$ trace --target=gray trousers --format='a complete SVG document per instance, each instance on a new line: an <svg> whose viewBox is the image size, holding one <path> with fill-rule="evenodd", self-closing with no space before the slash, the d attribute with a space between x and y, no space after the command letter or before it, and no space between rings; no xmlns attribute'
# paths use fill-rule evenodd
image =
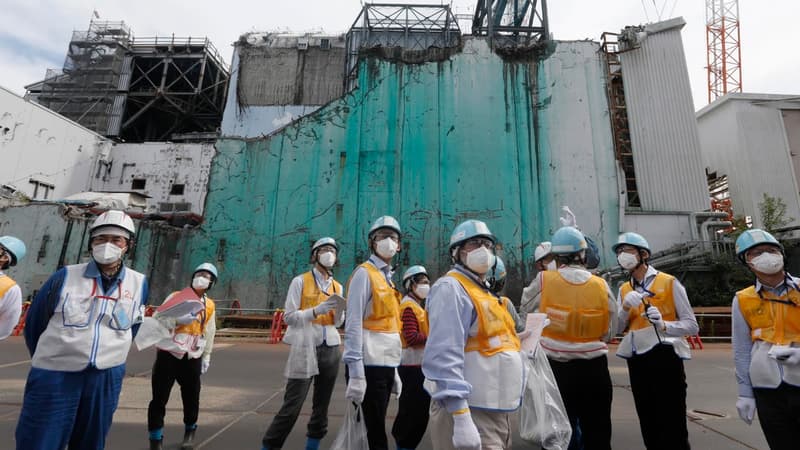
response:
<svg viewBox="0 0 800 450"><path fill-rule="evenodd" d="M312 401L312 413L308 425L307 434L309 438L321 439L327 434L328 418L328 408L338 373L341 356L339 346L330 347L321 345L316 348L319 374L311 378L301 379L288 379L282 406L267 430L262 440L262 444L269 449L277 449L281 448L296 422L312 382L314 386Z"/></svg>

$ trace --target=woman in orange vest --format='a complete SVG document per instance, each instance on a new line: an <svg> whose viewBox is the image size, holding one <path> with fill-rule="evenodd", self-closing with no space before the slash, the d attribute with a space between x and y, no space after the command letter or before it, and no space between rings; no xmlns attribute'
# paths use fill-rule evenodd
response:
<svg viewBox="0 0 800 450"><path fill-rule="evenodd" d="M691 358L689 347L684 337L698 334L698 325L684 287L675 277L657 270L648 264L651 252L648 242L640 234L628 232L621 234L612 248L621 267L630 273L630 280L620 285L618 299L622 307L619 314L618 329L630 329L618 347L617 355L627 360L630 382L644 444L647 449L689 449L686 415L686 379L683 361Z"/></svg>
<svg viewBox="0 0 800 450"><path fill-rule="evenodd" d="M172 336L158 343L156 360L153 367L151 380L153 397L148 407L148 429L151 450L161 450L163 446L163 430L165 413L171 390L176 380L180 387L183 409L184 437L180 450L193 450L199 412L199 404L201 385L201 375L206 373L210 365L210 361L216 329L215 301L205 295L217 280L218 274L216 267L209 263L203 263L196 268L192 275L191 288L204 304L204 308L196 314L189 313L177 318L161 317L158 312L153 316L167 328L172 329ZM164 301L169 301L174 293Z"/></svg>
<svg viewBox="0 0 800 450"><path fill-rule="evenodd" d="M427 314L423 307L430 288L430 282L425 267L416 264L405 271L403 278L403 287L406 294L400 304L402 327L401 339L403 347L400 366L397 368L402 384L397 415L392 428L392 434L395 439L398 450L411 450L417 447L425 434L429 417L430 397L423 387L424 377L421 367L425 345L429 331Z"/></svg>
<svg viewBox="0 0 800 450"><path fill-rule="evenodd" d="M798 419L800 415L800 279L789 274L785 269L785 256L783 246L768 232L758 229L751 229L743 232L736 241L737 258L756 276L755 284L737 292L732 304L732 340L738 388L737 410L741 419L750 426L757 410L762 430L771 450L797 449L800 442L800 430Z"/></svg>
<svg viewBox="0 0 800 450"><path fill-rule="evenodd" d="M318 450L321 440L327 433L329 404L336 381L341 357L339 348L341 341L337 328L343 324L343 308L336 308L342 293L342 285L333 278L333 268L337 262L338 246L333 238L324 237L314 243L311 250L312 269L295 277L290 284L286 299L284 321L289 325L283 341L290 345L302 345L304 339L312 338L318 370L316 374L293 373L287 380L283 404L262 438L262 450L273 450L282 448L298 417L313 381L314 387L312 411L307 430L306 450ZM303 357L300 353L292 352L289 357ZM288 361L289 367L295 366L292 361ZM301 336L308 331L312 336Z"/></svg>

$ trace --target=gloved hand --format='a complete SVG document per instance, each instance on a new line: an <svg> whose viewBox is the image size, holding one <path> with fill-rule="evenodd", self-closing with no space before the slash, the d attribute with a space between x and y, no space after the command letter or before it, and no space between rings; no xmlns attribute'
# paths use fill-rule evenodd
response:
<svg viewBox="0 0 800 450"><path fill-rule="evenodd" d="M561 207L566 217L560 217L559 219L563 227L564 226L568 226L577 228L576 218L574 214L567 205Z"/></svg>
<svg viewBox="0 0 800 450"><path fill-rule="evenodd" d="M313 309L315 317L318 317L329 312L329 311L334 310L337 305L337 300L334 298L326 300L318 305Z"/></svg>
<svg viewBox="0 0 800 450"><path fill-rule="evenodd" d="M737 400L736 405L737 410L740 417L743 421L749 425L751 424L756 412L756 404L754 398L740 396Z"/></svg>
<svg viewBox="0 0 800 450"><path fill-rule="evenodd" d="M201 366L201 374L205 374L208 370L210 366L210 358L203 357L202 359Z"/></svg>
<svg viewBox="0 0 800 450"><path fill-rule="evenodd" d="M665 331L665 324L663 320L662 315L658 309L654 306L650 306L650 307L646 309L645 314L649 321L654 324L659 331Z"/></svg>
<svg viewBox="0 0 800 450"><path fill-rule="evenodd" d="M402 390L402 382L397 369L395 369L394 379L393 386L391 392L391 393L397 395L398 399L401 394Z"/></svg>
<svg viewBox="0 0 800 450"><path fill-rule="evenodd" d="M628 310L629 309L638 309L642 302L644 294L636 291L631 291L623 297L623 302L622 304L624 309Z"/></svg>
<svg viewBox="0 0 800 450"><path fill-rule="evenodd" d="M177 324L184 325L190 324L191 323L196 320L197 320L197 316L195 314L187 313L186 315L180 316L175 319Z"/></svg>
<svg viewBox="0 0 800 450"><path fill-rule="evenodd" d="M365 378L355 378L351 377L347 384L345 398L357 404L362 404L366 391L367 383Z"/></svg>
<svg viewBox="0 0 800 450"><path fill-rule="evenodd" d="M453 429L453 436L452 440L455 450L481 450L481 441L479 432L472 419L471 415L468 411L463 413L457 413L453 415L454 424Z"/></svg>
<svg viewBox="0 0 800 450"><path fill-rule="evenodd" d="M785 346L773 346L770 350L768 354L771 357L777 360L780 364L793 365L800 364L800 348L791 347Z"/></svg>

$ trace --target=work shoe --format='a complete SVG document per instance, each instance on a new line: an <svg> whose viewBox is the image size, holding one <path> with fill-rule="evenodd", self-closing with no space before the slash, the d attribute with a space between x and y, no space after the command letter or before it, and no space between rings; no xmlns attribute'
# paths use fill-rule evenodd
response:
<svg viewBox="0 0 800 450"><path fill-rule="evenodd" d="M180 448L182 450L194 450L194 441L196 429L186 429L184 436L183 441Z"/></svg>
<svg viewBox="0 0 800 450"><path fill-rule="evenodd" d="M150 438L149 443L149 449L152 450L163 450L163 439L155 440Z"/></svg>

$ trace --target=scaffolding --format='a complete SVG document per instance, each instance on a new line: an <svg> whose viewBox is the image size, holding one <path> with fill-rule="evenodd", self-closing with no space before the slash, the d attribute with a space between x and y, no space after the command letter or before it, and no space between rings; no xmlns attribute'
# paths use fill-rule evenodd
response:
<svg viewBox="0 0 800 450"><path fill-rule="evenodd" d="M549 32L546 0L479 0L473 17L472 34L478 36L487 36L491 47L495 49L509 49L519 47L530 47L549 38Z"/></svg>
<svg viewBox="0 0 800 450"><path fill-rule="evenodd" d="M448 5L371 4L370 4L365 4L346 36L345 91L348 92L356 86L358 59L361 52L366 49L383 48L399 48L409 51L423 51L433 48L443 49L461 47L461 34L457 21Z"/></svg>
<svg viewBox="0 0 800 450"><path fill-rule="evenodd" d="M230 70L207 38L154 37L135 38L125 22L91 21L88 30L73 32L62 73L48 70L44 81L27 86L28 96L42 105L100 134L121 140L135 142L168 140L174 134L217 132L220 126Z"/></svg>

